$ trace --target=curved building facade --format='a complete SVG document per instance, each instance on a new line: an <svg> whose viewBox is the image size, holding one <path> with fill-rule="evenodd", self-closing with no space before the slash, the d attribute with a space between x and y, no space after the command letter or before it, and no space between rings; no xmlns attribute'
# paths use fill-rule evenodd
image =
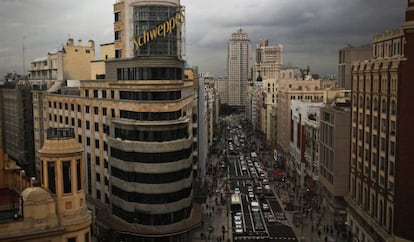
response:
<svg viewBox="0 0 414 242"><path fill-rule="evenodd" d="M116 91L116 96L121 104L114 117L107 120L108 132L110 187L110 212L112 217L117 217L108 224L115 230L120 239L139 241L187 241L191 239L190 231L201 223L200 208L193 210L193 164L192 105L194 101L193 80L184 80L184 62L181 57L181 30L185 16L179 1L151 1L135 0L115 3L115 36L121 33L115 41L116 50L121 58L106 61L107 79L116 81L110 84Z"/></svg>
<svg viewBox="0 0 414 242"><path fill-rule="evenodd" d="M78 94L51 93L47 95L45 104L49 114L46 126L53 127L74 127L75 136L84 148L86 164L87 205L94 213L93 231L101 241L191 241L192 236L191 231L201 224L202 213L201 206L193 201L193 177L196 172L194 163L193 110L195 99L195 87L194 78L184 76L184 61L182 57L182 30L185 19L183 8L178 0L128 0L117 1L114 6L114 58L105 59L105 79L80 81Z"/></svg>

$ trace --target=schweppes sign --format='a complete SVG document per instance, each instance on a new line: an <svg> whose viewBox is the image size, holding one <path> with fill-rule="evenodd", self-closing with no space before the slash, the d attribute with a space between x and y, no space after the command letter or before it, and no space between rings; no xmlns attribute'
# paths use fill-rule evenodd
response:
<svg viewBox="0 0 414 242"><path fill-rule="evenodd" d="M176 15L172 17L163 23L158 25L157 27L152 29L148 31L144 31L142 35L140 35L133 39L133 44L134 42L135 49L139 49L140 47L144 46L151 41L159 37L164 37L168 34L172 32L175 28L179 27L184 20L185 18L184 10L176 13Z"/></svg>

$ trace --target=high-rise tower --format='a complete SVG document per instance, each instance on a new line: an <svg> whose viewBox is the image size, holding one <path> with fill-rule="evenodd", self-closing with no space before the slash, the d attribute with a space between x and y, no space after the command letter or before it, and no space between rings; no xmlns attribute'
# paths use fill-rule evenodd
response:
<svg viewBox="0 0 414 242"><path fill-rule="evenodd" d="M228 43L227 68L228 86L227 90L228 94L228 105L236 107L244 108L247 94L247 83L250 76L251 58L251 48L250 41L247 34L240 29L238 32L232 34L231 38Z"/></svg>

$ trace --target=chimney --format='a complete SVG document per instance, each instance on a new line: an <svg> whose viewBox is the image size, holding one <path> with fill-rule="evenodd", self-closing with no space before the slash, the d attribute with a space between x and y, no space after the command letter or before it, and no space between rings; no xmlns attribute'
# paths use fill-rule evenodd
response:
<svg viewBox="0 0 414 242"><path fill-rule="evenodd" d="M66 45L69 46L73 46L74 44L74 40L71 38L67 40Z"/></svg>
<svg viewBox="0 0 414 242"><path fill-rule="evenodd" d="M78 46L81 47L82 45L82 40L80 38L78 41Z"/></svg>
<svg viewBox="0 0 414 242"><path fill-rule="evenodd" d="M95 44L93 40L90 40L88 41L89 47L94 48L95 48Z"/></svg>

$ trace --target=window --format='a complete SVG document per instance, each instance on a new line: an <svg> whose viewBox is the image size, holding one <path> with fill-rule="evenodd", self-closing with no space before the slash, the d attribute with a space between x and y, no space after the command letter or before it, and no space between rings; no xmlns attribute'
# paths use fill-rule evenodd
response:
<svg viewBox="0 0 414 242"><path fill-rule="evenodd" d="M121 49L117 49L116 51L115 49L115 58L121 58L122 56L122 54Z"/></svg>
<svg viewBox="0 0 414 242"><path fill-rule="evenodd" d="M115 12L114 15L114 22L119 22L120 21L121 13L119 12Z"/></svg>
<svg viewBox="0 0 414 242"><path fill-rule="evenodd" d="M107 108L102 108L102 113L105 117L107 114Z"/></svg>
<svg viewBox="0 0 414 242"><path fill-rule="evenodd" d="M381 156L380 161L380 168L383 172L385 169L385 158Z"/></svg>
<svg viewBox="0 0 414 242"><path fill-rule="evenodd" d="M95 140L95 148L99 149L99 144L100 146L99 140Z"/></svg>
<svg viewBox="0 0 414 242"><path fill-rule="evenodd" d="M71 185L71 162L69 161L64 161L63 160L62 165L63 183L64 193L70 193L72 192Z"/></svg>
<svg viewBox="0 0 414 242"><path fill-rule="evenodd" d="M96 180L97 182L101 182L101 178L100 174L96 172Z"/></svg>
<svg viewBox="0 0 414 242"><path fill-rule="evenodd" d="M89 90L86 89L85 91L84 89L85 97L89 97Z"/></svg>
<svg viewBox="0 0 414 242"><path fill-rule="evenodd" d="M381 151L384 151L385 153L386 142L385 138L382 137L381 140Z"/></svg>
<svg viewBox="0 0 414 242"><path fill-rule="evenodd" d="M94 123L94 128L96 132L99 132L99 123Z"/></svg>
<svg viewBox="0 0 414 242"><path fill-rule="evenodd" d="M98 97L98 90L93 90L93 97L96 98Z"/></svg>
<svg viewBox="0 0 414 242"><path fill-rule="evenodd" d="M386 114L387 112L387 107L386 100L384 99L382 99L381 106L382 110L381 110L383 114Z"/></svg>
<svg viewBox="0 0 414 242"><path fill-rule="evenodd" d="M88 147L89 145L90 147L90 139L91 138L87 137L87 143L86 141Z"/></svg>
<svg viewBox="0 0 414 242"><path fill-rule="evenodd" d="M81 169L80 162L79 158L76 162L76 167L77 183L77 189L78 191L82 189L81 178L82 178L81 173Z"/></svg>
<svg viewBox="0 0 414 242"><path fill-rule="evenodd" d="M53 193L56 193L56 189L55 178L56 180L55 171L55 162L47 162L48 178L48 186L49 190Z"/></svg>
<svg viewBox="0 0 414 242"><path fill-rule="evenodd" d="M115 40L120 40L121 38L121 32L122 31L118 30L116 31L115 32Z"/></svg>
<svg viewBox="0 0 414 242"><path fill-rule="evenodd" d="M107 93L106 90L102 90L102 98L106 98L107 97Z"/></svg>
<svg viewBox="0 0 414 242"><path fill-rule="evenodd" d="M86 124L86 129L89 130L90 128L90 123L87 119Z"/></svg>
<svg viewBox="0 0 414 242"><path fill-rule="evenodd" d="M391 135L394 136L395 136L396 132L396 122L395 121L391 121L390 130Z"/></svg>
<svg viewBox="0 0 414 242"><path fill-rule="evenodd" d="M377 98L374 98L373 105L373 107L374 111L378 111L378 103Z"/></svg>
<svg viewBox="0 0 414 242"><path fill-rule="evenodd" d="M397 109L395 100L394 99L391 103L391 113L392 115L396 115Z"/></svg>
<svg viewBox="0 0 414 242"><path fill-rule="evenodd" d="M115 97L115 93L112 89L111 91L111 99L114 99Z"/></svg>
<svg viewBox="0 0 414 242"><path fill-rule="evenodd" d="M100 157L98 156L95 157L95 162L97 166L100 166Z"/></svg>
<svg viewBox="0 0 414 242"><path fill-rule="evenodd" d="M395 156L395 143L396 142L392 141L390 143L390 154L393 156Z"/></svg>
<svg viewBox="0 0 414 242"><path fill-rule="evenodd" d="M389 173L390 176L394 176L395 172L394 167L394 163L395 162L391 161L389 163L389 169L388 167Z"/></svg>
<svg viewBox="0 0 414 242"><path fill-rule="evenodd" d="M97 115L98 115L99 111L99 108L98 107L94 107L94 114Z"/></svg>
<svg viewBox="0 0 414 242"><path fill-rule="evenodd" d="M84 242L90 242L89 238L90 236L89 237L89 232L87 232L86 234L85 232L84 238Z"/></svg>
<svg viewBox="0 0 414 242"><path fill-rule="evenodd" d="M68 237L67 242L76 242L76 237L71 237L73 238L69 238Z"/></svg>
<svg viewBox="0 0 414 242"><path fill-rule="evenodd" d="M85 106L85 112L88 113L90 112L89 107L90 106Z"/></svg>
<svg viewBox="0 0 414 242"><path fill-rule="evenodd" d="M366 109L370 109L370 99L368 96L366 99Z"/></svg>

